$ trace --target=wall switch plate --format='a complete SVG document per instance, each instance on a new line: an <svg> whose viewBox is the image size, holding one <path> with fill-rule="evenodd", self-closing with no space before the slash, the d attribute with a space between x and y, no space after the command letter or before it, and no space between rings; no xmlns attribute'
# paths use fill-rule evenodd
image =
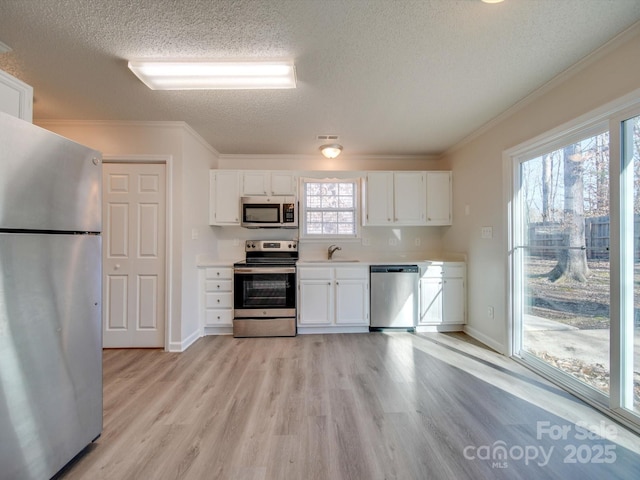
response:
<svg viewBox="0 0 640 480"><path fill-rule="evenodd" d="M397 239L394 237L390 237L388 241L389 246L397 246Z"/></svg>
<svg viewBox="0 0 640 480"><path fill-rule="evenodd" d="M493 238L493 230L491 226L483 226L481 230L481 238L485 239L489 239Z"/></svg>

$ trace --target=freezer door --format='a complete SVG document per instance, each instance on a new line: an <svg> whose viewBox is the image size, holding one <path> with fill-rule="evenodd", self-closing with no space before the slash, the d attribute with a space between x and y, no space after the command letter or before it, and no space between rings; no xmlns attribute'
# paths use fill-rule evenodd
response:
<svg viewBox="0 0 640 480"><path fill-rule="evenodd" d="M0 479L39 479L50 478L102 432L102 346L101 313L101 237L96 235L41 235L0 233L0 466Z"/></svg>
<svg viewBox="0 0 640 480"><path fill-rule="evenodd" d="M101 153L9 115L0 113L0 229L79 231L101 232Z"/></svg>

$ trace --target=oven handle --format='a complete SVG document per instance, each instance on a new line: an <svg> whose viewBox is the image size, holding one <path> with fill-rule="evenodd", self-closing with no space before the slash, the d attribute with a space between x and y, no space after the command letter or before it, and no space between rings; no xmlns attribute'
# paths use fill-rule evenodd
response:
<svg viewBox="0 0 640 480"><path fill-rule="evenodd" d="M257 268L234 268L234 273L245 274L261 273L259 274L267 273L296 273L296 267L277 267L273 268L265 267L259 267Z"/></svg>

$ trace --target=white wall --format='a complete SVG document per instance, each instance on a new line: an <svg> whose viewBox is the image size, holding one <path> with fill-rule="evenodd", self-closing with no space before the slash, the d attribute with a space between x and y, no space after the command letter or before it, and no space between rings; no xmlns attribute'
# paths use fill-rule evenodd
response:
<svg viewBox="0 0 640 480"><path fill-rule="evenodd" d="M468 252L468 332L485 343L502 352L507 352L507 316L506 215L503 185L503 151L539 135L640 87L640 24L630 30L523 101L508 112L443 156L443 168L453 170L454 225L445 232L443 240L451 249ZM493 239L481 239L481 226L493 226ZM495 308L495 318L491 319L487 316L488 305ZM465 206L469 208L467 216Z"/></svg>
<svg viewBox="0 0 640 480"><path fill-rule="evenodd" d="M37 121L37 125L100 151L106 156L133 157L140 155L170 156L170 168L171 204L166 204L171 211L171 224L167 245L170 250L170 263L167 267L167 274L171 274L171 285L168 293L170 326L168 342L170 350L182 350L199 337L196 257L200 254L213 255L217 252L216 237L208 225L208 170L217 166L217 152L202 140L192 129L182 122L123 122L101 121ZM199 237L195 240L191 240L194 229Z"/></svg>

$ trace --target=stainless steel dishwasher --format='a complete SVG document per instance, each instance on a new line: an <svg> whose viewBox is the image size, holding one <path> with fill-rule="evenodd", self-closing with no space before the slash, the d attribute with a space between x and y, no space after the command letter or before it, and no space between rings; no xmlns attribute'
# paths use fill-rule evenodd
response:
<svg viewBox="0 0 640 480"><path fill-rule="evenodd" d="M412 329L416 326L418 314L419 270L418 265L370 265L370 282L371 288L370 299L371 329L392 328Z"/></svg>

